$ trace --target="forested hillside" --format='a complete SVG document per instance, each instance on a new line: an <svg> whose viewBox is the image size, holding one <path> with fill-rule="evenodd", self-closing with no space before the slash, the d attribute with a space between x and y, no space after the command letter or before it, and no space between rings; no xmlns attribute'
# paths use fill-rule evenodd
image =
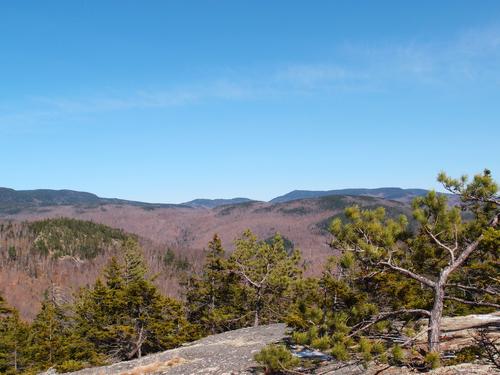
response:
<svg viewBox="0 0 500 375"><path fill-rule="evenodd" d="M240 236L243 231L249 228L262 239L271 240L278 231L282 235L287 249L299 248L303 255L303 260L307 267L304 273L317 275L321 273L321 266L331 251L328 244L330 221L336 217L345 217L343 210L350 205L356 204L366 208L385 207L389 215L410 214L412 209L407 204L370 197L340 196L328 196L274 204L253 201L220 206L211 209L178 207L147 209L143 207L114 205L85 208L79 205L46 206L42 211L24 210L0 222L0 258L2 270L0 279L5 298L17 307L24 317L33 317L41 300L41 292L52 284L65 295L70 295L77 287L92 283L111 256L120 252L122 241L129 235L137 236L144 249L146 261L151 272L159 275L156 283L165 294L178 297L180 275L192 267L197 270L201 265L200 255L215 233L219 233L223 246L231 252L234 248L234 239Z"/></svg>
<svg viewBox="0 0 500 375"><path fill-rule="evenodd" d="M411 206L372 197L331 196L264 206L254 202L218 207L211 213L217 217L245 218L252 214L300 218L314 218L314 230L328 244L329 254L322 264L311 263L290 239L275 232L272 236L261 236L248 229L241 231L227 249L219 235L213 234L203 253L189 252L154 244L133 234L92 222L66 218L26 222L5 222L0 227L1 263L0 334L0 372L31 374L51 367L61 372L133 359L175 347L193 339L240 328L284 321L292 331L289 344L309 350L319 350L324 358L356 366L368 366L372 363L396 367L404 366L426 371L440 366L480 360L500 367L496 332L485 324L455 347L447 347L443 332L443 317L500 311L499 251L500 246L498 186L487 169L469 181L465 178L454 179L440 173L438 180L461 201L460 205L450 204L446 195L431 192L414 200ZM268 374L294 371L299 365L303 369L312 364L295 357L285 345L270 344L254 356Z"/></svg>
<svg viewBox="0 0 500 375"><path fill-rule="evenodd" d="M62 300L71 300L73 293L79 288L93 283L111 257L121 255L123 251L123 243L130 238L140 241L143 247L145 260L151 273L158 273L156 282L164 293L176 296L179 286L178 278L180 271L190 269L194 253L188 249L183 250L175 249L140 238L135 235L97 223L67 218L59 218L28 222L5 221L0 223L0 291L10 304L16 307L24 318L33 318L39 309L45 291L50 290Z"/></svg>

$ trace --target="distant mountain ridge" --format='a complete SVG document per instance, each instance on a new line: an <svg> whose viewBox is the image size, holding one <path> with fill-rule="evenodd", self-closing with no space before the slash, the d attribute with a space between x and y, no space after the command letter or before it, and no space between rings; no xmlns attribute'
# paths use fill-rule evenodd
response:
<svg viewBox="0 0 500 375"><path fill-rule="evenodd" d="M92 193L69 190L65 189L61 190L42 189L30 190L17 190L0 187L0 212L13 213L27 209L35 209L50 206L62 206L67 205L93 207L108 204L125 205L138 206L146 208L165 207L176 207L182 205L149 203L113 198L102 198Z"/></svg>
<svg viewBox="0 0 500 375"><path fill-rule="evenodd" d="M371 189L365 188L356 188L342 189L323 191L295 190L284 195L275 198L270 201L272 203L280 203L303 199L325 197L323 196L341 195L364 196L376 197L385 199L405 201L406 202L418 196L422 196L427 194L429 190L421 189L406 189L395 187L384 187L382 188L375 188Z"/></svg>
<svg viewBox="0 0 500 375"><path fill-rule="evenodd" d="M197 199L187 202L181 204L183 205L195 208L203 207L204 208L213 208L225 205L231 205L244 203L251 202L256 202L253 200L248 198L236 197L238 198L226 199Z"/></svg>
<svg viewBox="0 0 500 375"><path fill-rule="evenodd" d="M38 189L34 190L17 190L0 187L0 213L14 213L28 209L43 209L43 207L68 205L72 206L93 207L110 204L136 206L146 209L175 207L196 208L215 208L220 206L259 202L248 198L240 197L229 199L197 199L180 204L158 203L151 203L114 198L102 198L92 193L69 190ZM322 191L302 190L295 190L284 195L272 199L269 203L283 203L297 200L317 198L338 195L363 196L380 198L405 202L411 201L415 197L424 195L429 191L422 189L405 189L394 187L386 187L371 189L359 188Z"/></svg>

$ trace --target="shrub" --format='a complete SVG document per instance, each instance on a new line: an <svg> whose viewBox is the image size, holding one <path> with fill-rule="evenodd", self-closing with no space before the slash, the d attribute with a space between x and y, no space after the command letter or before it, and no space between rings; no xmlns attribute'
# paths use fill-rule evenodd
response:
<svg viewBox="0 0 500 375"><path fill-rule="evenodd" d="M324 336L315 339L311 341L311 346L317 349L322 350L328 349L330 346L330 339L328 336Z"/></svg>
<svg viewBox="0 0 500 375"><path fill-rule="evenodd" d="M349 359L349 355L346 346L342 343L338 343L333 346L333 347L331 351L331 355L340 361L345 361Z"/></svg>
<svg viewBox="0 0 500 375"><path fill-rule="evenodd" d="M426 364L429 368L434 369L440 366L440 357L439 353L435 352L431 352L427 353L424 360Z"/></svg>
<svg viewBox="0 0 500 375"><path fill-rule="evenodd" d="M295 343L299 345L307 345L309 342L309 336L307 332L297 332L297 331L292 333L292 338Z"/></svg>
<svg viewBox="0 0 500 375"><path fill-rule="evenodd" d="M292 355L288 349L283 345L270 344L265 347L258 353L254 357L256 361L265 367L266 374L277 374L284 371L291 369L297 366L300 362L300 360Z"/></svg>
<svg viewBox="0 0 500 375"><path fill-rule="evenodd" d="M403 362L405 355L403 350L400 345L395 345L392 349L392 360L397 364Z"/></svg>
<svg viewBox="0 0 500 375"><path fill-rule="evenodd" d="M56 366L56 370L61 373L77 371L82 369L85 367L84 364L78 361L74 360L67 360L60 364L61 365Z"/></svg>

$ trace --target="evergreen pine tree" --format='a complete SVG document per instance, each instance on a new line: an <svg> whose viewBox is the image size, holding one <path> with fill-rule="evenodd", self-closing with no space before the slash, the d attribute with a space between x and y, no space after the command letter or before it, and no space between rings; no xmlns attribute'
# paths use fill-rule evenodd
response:
<svg viewBox="0 0 500 375"><path fill-rule="evenodd" d="M29 328L28 354L30 363L30 368L34 370L44 370L51 367L55 367L59 371L63 372L68 371L75 371L85 367L99 365L103 363L103 357L96 353L94 346L82 337L76 329L71 318L67 314L64 308L56 303L54 299L50 299L46 297L40 311Z"/></svg>
<svg viewBox="0 0 500 375"><path fill-rule="evenodd" d="M55 365L67 359L66 346L66 336L68 323L60 308L52 301L47 298L42 303L41 311L36 316L30 328L30 335L29 350L30 360L34 366L39 369L44 369Z"/></svg>
<svg viewBox="0 0 500 375"><path fill-rule="evenodd" d="M0 373L13 374L20 372L26 367L26 345L28 337L28 325L20 319L19 314L14 308L9 307L1 295L0 296Z"/></svg>
<svg viewBox="0 0 500 375"><path fill-rule="evenodd" d="M76 303L75 311L78 330L82 336L94 344L98 351L118 360L129 359L157 351L171 348L189 339L189 326L186 319L182 304L173 299L162 296L152 282L146 278L147 269L142 258L140 247L135 241L131 240L126 242L123 265L113 258L104 271L105 283L98 280L92 289L82 291Z"/></svg>
<svg viewBox="0 0 500 375"><path fill-rule="evenodd" d="M384 209L364 210L357 206L346 209L344 219L334 219L330 228L333 236L332 247L342 254L331 259L332 271L327 271L316 285L312 282L311 294L293 308L289 318L290 323L295 329L294 340L326 350L339 359L353 355L364 361L370 360L376 355L385 360L390 349L379 342L370 341L367 337L387 338L386 346L394 335L405 338L406 342L411 343L411 338L419 332L428 336L428 358L439 358L440 325L443 314L462 314L474 312L486 312L500 308L500 284L498 278L490 276L499 274L498 253L500 246L500 232L498 228L500 217L500 200L497 194L498 189L489 172L485 171L468 183L466 176L456 181L441 173L439 179L447 189L459 195L462 201L461 207L450 205L445 195L431 192L414 200L413 205L417 227L414 231L407 228L408 219L404 216L397 219L387 217ZM393 363L399 363L402 357L399 348L393 350ZM428 318L428 327L420 327L420 317Z"/></svg>
<svg viewBox="0 0 500 375"><path fill-rule="evenodd" d="M225 252L222 246L220 237L215 234L209 245L201 275L191 275L185 283L186 291L186 297L189 320L200 327L202 334L213 334L240 327L237 319L240 315L237 300L239 278L235 273L230 270L228 261L225 257Z"/></svg>
<svg viewBox="0 0 500 375"><path fill-rule="evenodd" d="M299 266L300 258L300 253L297 249L290 254L286 251L282 237L278 233L271 242L259 241L251 231L247 230L236 242L236 248L229 260L232 271L239 276L242 290L242 297L240 301L243 305L243 309L252 320L254 326L265 323L278 321L284 318L292 301L287 293L301 274L301 270Z"/></svg>

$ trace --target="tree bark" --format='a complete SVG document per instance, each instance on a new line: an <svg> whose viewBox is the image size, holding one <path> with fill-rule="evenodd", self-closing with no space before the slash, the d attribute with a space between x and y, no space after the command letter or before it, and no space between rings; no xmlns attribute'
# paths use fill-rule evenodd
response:
<svg viewBox="0 0 500 375"><path fill-rule="evenodd" d="M211 321L210 319L211 330L211 334L213 335L217 333L216 330L216 325L213 318L213 314L215 310L216 302L216 297L215 293L216 288L215 283L215 278L212 276L210 280L210 289L211 287L210 295L210 310L209 308L210 313Z"/></svg>
<svg viewBox="0 0 500 375"><path fill-rule="evenodd" d="M445 294L444 289L444 283L441 277L436 284L434 294L434 302L430 317L428 326L429 330L428 335L428 347L430 352L439 352L441 325L444 303L444 298Z"/></svg>
<svg viewBox="0 0 500 375"><path fill-rule="evenodd" d="M260 326L259 325L259 313L258 308L255 312L254 323L254 327Z"/></svg>
<svg viewBox="0 0 500 375"><path fill-rule="evenodd" d="M259 326L260 320L261 302L261 291L259 287L257 295L257 300L255 310L254 323L254 327L255 327Z"/></svg>
<svg viewBox="0 0 500 375"><path fill-rule="evenodd" d="M17 374L18 369L18 365L17 352L17 343L16 346L14 350L14 369Z"/></svg>
<svg viewBox="0 0 500 375"><path fill-rule="evenodd" d="M141 324L139 339L137 345L138 345L137 352L138 358L141 358L142 356L142 346L144 341L143 340L143 327Z"/></svg>

